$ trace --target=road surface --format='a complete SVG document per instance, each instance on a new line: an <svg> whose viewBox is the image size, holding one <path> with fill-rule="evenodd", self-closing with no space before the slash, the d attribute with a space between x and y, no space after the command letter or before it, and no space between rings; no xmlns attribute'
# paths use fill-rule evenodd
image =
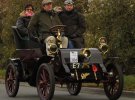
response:
<svg viewBox="0 0 135 100"><path fill-rule="evenodd" d="M69 95L68 90L67 92L65 88L62 88L56 87L55 93L53 99L54 100L108 100L108 99L105 95L103 91L103 90L83 88L81 92L78 96L73 96ZM39 100L39 97L38 97L36 88L28 86L29 85L23 85L21 84L19 91L16 97L15 98L11 98L7 96L5 88L5 85L4 84L0 84L0 100ZM135 95L133 94L130 95L129 93L125 94L127 93L124 93L119 100L135 100Z"/></svg>

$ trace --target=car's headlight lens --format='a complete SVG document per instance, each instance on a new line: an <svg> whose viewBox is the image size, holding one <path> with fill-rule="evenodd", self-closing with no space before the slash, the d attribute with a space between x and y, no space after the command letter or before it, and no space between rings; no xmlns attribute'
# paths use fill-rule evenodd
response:
<svg viewBox="0 0 135 100"><path fill-rule="evenodd" d="M107 43L107 41L106 37L100 37L99 39L99 43L102 44L103 43Z"/></svg>
<svg viewBox="0 0 135 100"><path fill-rule="evenodd" d="M90 57L91 56L91 52L90 52L89 48L84 48L82 52L85 57Z"/></svg>
<svg viewBox="0 0 135 100"><path fill-rule="evenodd" d="M58 49L56 44L51 44L49 47L50 54L51 53L53 54L57 52L57 48Z"/></svg>

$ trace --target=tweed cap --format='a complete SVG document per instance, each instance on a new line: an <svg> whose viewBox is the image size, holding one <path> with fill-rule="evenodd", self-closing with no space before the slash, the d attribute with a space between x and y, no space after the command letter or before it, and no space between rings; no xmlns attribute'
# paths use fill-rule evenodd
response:
<svg viewBox="0 0 135 100"><path fill-rule="evenodd" d="M52 3L54 1L50 0L43 0L42 3L42 5L44 5L48 3Z"/></svg>

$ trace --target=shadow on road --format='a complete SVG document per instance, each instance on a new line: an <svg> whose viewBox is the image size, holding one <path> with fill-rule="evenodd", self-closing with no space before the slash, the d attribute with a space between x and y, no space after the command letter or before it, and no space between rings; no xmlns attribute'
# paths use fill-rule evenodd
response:
<svg viewBox="0 0 135 100"><path fill-rule="evenodd" d="M81 95L77 96L63 95L55 95L53 99L54 100L61 100L63 97L63 100L103 100L107 100L109 99L105 99L103 96L103 99L101 98L95 98L95 95L94 97L90 96L91 97L85 97Z"/></svg>
<svg viewBox="0 0 135 100"><path fill-rule="evenodd" d="M59 94L55 95L54 96L52 100L106 100L108 99L97 98L93 97L95 98L91 97L88 98L87 96L87 98L83 97L83 99L81 96L77 96L63 95L59 95L61 94L57 95ZM7 100L39 100L39 97L36 95L18 95L17 97L13 98L8 97Z"/></svg>

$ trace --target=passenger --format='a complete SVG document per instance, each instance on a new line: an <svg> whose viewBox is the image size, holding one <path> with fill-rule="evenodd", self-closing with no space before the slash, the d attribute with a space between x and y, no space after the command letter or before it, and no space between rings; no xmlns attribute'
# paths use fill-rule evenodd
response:
<svg viewBox="0 0 135 100"><path fill-rule="evenodd" d="M39 39L43 41L43 42L46 46L46 51L48 56L53 56L49 51L49 46L53 44L56 44L56 38L51 34L49 29L54 26L57 25L62 25L62 24L57 14L55 13L54 12L52 8L52 5L53 1L51 0L43 0L42 3L42 7L41 11L35 14L32 18L30 22L28 27L30 34L30 35L34 32L32 31L37 31L39 35ZM62 44L63 48L67 48L68 40L66 37L62 37Z"/></svg>
<svg viewBox="0 0 135 100"><path fill-rule="evenodd" d="M16 23L17 29L18 27L19 32L21 35L22 36L28 36L28 29L27 29L29 22L31 18L32 15L33 17L34 12L34 8L32 4L27 4L24 8L24 12L23 10L20 14L20 17L18 19Z"/></svg>
<svg viewBox="0 0 135 100"><path fill-rule="evenodd" d="M65 3L64 10L60 12L59 10L59 16L63 24L66 25L65 34L65 36L67 36L69 40L69 48L74 48L72 47L77 48L83 48L84 46L84 42L83 33L85 32L86 28L86 24L84 16L78 12L78 11L74 9L74 2L71 0L65 0L64 5ZM73 46L72 44L73 42Z"/></svg>

